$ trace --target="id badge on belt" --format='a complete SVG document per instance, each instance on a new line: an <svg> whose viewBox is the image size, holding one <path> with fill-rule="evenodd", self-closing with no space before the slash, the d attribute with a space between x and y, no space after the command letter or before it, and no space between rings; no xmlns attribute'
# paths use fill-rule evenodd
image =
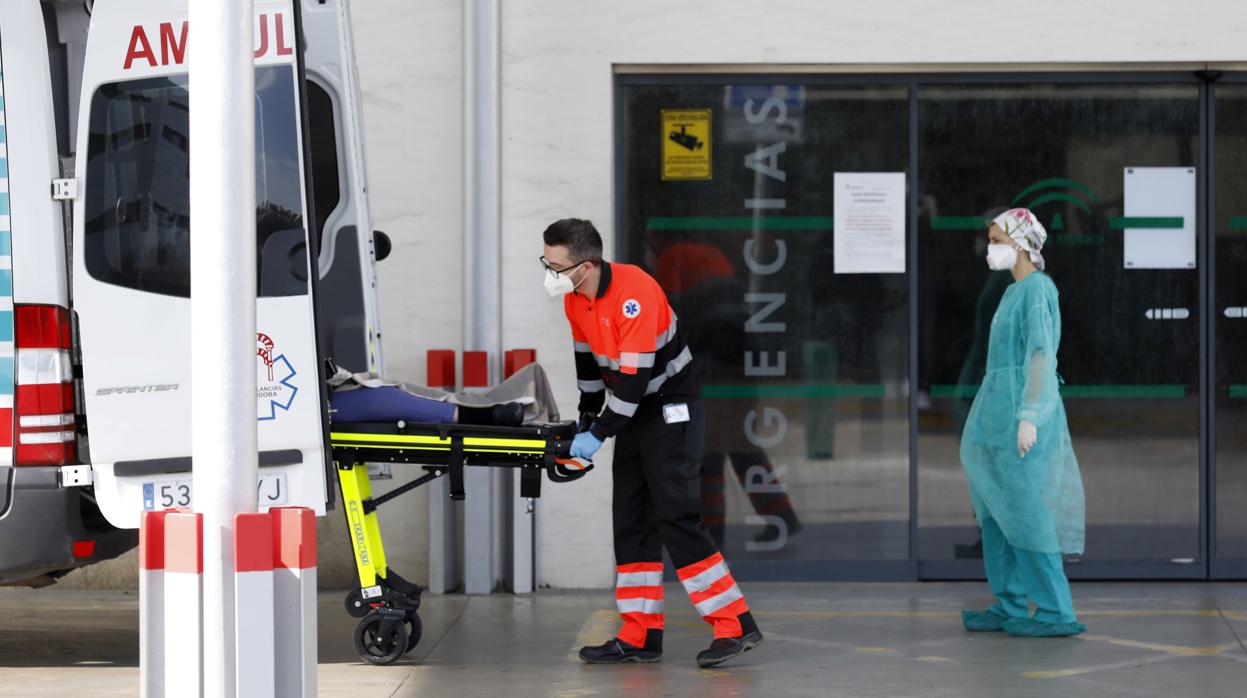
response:
<svg viewBox="0 0 1247 698"><path fill-rule="evenodd" d="M670 424L688 422L690 419L689 409L687 403L675 403L663 405L663 415L665 423Z"/></svg>

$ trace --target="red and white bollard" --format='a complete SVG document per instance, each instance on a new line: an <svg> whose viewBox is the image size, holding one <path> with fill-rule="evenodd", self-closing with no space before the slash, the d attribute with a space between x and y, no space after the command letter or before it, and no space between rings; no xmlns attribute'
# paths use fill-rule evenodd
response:
<svg viewBox="0 0 1247 698"><path fill-rule="evenodd" d="M165 519L167 511L144 511L141 516L139 540L140 669L140 695L144 698L159 698L165 695L164 684L164 653L163 649L165 600L164 595L164 575Z"/></svg>
<svg viewBox="0 0 1247 698"><path fill-rule="evenodd" d="M272 517L273 583L273 606L276 643L276 695L284 698L290 696L312 697L317 694L316 673L317 669L316 528L314 510L303 507L272 508L268 514Z"/></svg>
<svg viewBox="0 0 1247 698"><path fill-rule="evenodd" d="M240 698L263 698L275 695L274 572L273 517L268 513L240 513L235 516L235 570L234 581L236 696Z"/></svg>
<svg viewBox="0 0 1247 698"><path fill-rule="evenodd" d="M282 507L263 513L236 514L234 530L235 667L237 673L234 694L240 698L271 696L307 698L316 695L317 639L315 512L307 507ZM162 696L195 697L203 695L203 516L177 509L142 514L140 533L140 693L144 698Z"/></svg>
<svg viewBox="0 0 1247 698"><path fill-rule="evenodd" d="M202 695L203 685L202 650L202 600L203 534L201 514L184 511L170 511L165 513L164 528L164 625L163 632L164 678L163 695L192 697Z"/></svg>

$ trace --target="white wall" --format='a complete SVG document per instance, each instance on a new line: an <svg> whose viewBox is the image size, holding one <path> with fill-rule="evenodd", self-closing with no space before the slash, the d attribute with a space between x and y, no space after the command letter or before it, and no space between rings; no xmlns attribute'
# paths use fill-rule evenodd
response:
<svg viewBox="0 0 1247 698"><path fill-rule="evenodd" d="M364 112L369 183L376 228L387 233L395 245L390 257L378 264L383 349L386 376L422 383L426 380L426 350L436 348L461 349L463 332L461 295L462 247L461 8L457 0L367 0L351 4ZM379 510L388 563L407 578L425 584L427 577L428 541L427 492L423 489L393 501ZM412 473L396 469L398 483L410 479ZM376 483L380 492L393 483Z"/></svg>
<svg viewBox="0 0 1247 698"><path fill-rule="evenodd" d="M504 346L535 347L558 389L563 412L574 414L576 398L569 334L558 303L547 301L539 280L540 233L550 221L572 215L594 219L612 249L613 76L616 66L700 66L704 69L770 65L776 70L821 66L827 70L894 69L900 71L998 65L1024 70L1028 64L1135 64L1237 62L1247 69L1247 31L1228 18L1243 16L1241 0L1137 1L1048 0L1040 2L892 0L876 4L838 0L712 0L601 2L562 0L503 0L503 114ZM374 0L353 5L366 117L370 175L377 225L395 240L395 253L381 267L384 343L390 375L423 380L426 348L461 348L461 18L460 3L449 0ZM613 579L609 512L610 468L603 468L573 486L547 486L539 504L538 583L558 587L605 587ZM416 506L401 520L386 519L386 534L401 525L408 543L400 570L423 569L426 522L423 506Z"/></svg>

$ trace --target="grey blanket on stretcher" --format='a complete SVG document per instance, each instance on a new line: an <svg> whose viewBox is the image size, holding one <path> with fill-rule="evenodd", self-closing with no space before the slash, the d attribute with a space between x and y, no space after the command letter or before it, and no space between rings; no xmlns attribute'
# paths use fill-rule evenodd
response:
<svg viewBox="0 0 1247 698"><path fill-rule="evenodd" d="M543 424L559 422L559 411L545 371L540 364L533 363L522 368L498 385L482 392L452 392L411 383L386 381L373 373L353 373L335 365L336 372L328 379L328 384L336 391L341 391L388 386L398 387L407 392L425 398L467 407L485 407L514 402L524 404L524 424Z"/></svg>

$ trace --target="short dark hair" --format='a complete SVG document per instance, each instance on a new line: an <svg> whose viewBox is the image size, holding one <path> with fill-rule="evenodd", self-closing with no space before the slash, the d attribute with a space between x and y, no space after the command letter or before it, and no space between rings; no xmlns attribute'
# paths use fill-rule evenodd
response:
<svg viewBox="0 0 1247 698"><path fill-rule="evenodd" d="M603 243L600 234L589 220L572 218L555 221L543 233L544 243L549 246L566 246L574 262L579 263L587 261L598 262L602 260Z"/></svg>

